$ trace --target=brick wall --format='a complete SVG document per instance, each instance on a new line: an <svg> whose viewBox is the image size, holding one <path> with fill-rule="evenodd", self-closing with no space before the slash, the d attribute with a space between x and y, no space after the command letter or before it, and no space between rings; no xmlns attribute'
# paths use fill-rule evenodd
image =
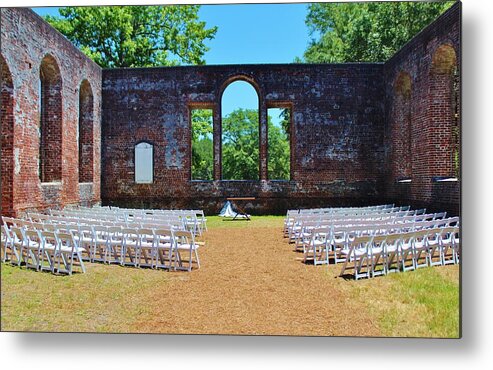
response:
<svg viewBox="0 0 493 370"><path fill-rule="evenodd" d="M77 204L81 202L80 194L84 194L86 204L100 203L100 143L101 89L101 68L87 58L65 38L29 9L17 8L2 8L1 13L1 49L2 81L12 81L2 90L2 214L14 214L30 209L40 209L48 207L59 207L69 204ZM78 128L79 92L81 82L86 79L92 87L94 104L93 111L93 181L88 193L86 185L81 192L78 174L79 165L77 137ZM44 98L49 107L45 112L47 125L43 135L44 147L40 152L40 114L39 110L40 86L40 70L45 70L46 74L43 89ZM45 156L44 160L46 177L41 182L39 161L41 156Z"/></svg>
<svg viewBox="0 0 493 370"><path fill-rule="evenodd" d="M384 103L382 72L383 64L331 64L325 65L250 65L123 69L103 70L103 118L102 197L106 204L127 204L158 207L177 207L200 206L216 213L227 196L253 196L259 198L250 205L253 212L283 211L286 207L307 204L330 205L374 202L379 193L383 153L383 125ZM239 79L251 82L259 94L260 136L260 181L221 181L221 95L229 83ZM272 181L267 178L267 109L281 104L292 105L293 128L291 181ZM214 123L215 181L191 181L191 158L189 110L198 106L213 108ZM134 147L140 140L154 144L154 184L136 184L134 180Z"/></svg>
<svg viewBox="0 0 493 370"><path fill-rule="evenodd" d="M460 116L455 118L453 84L455 67L460 71L461 3L457 3L450 9L416 36L385 64L385 126L386 160L384 192L388 200L401 204L410 204L416 207L424 206L431 210L445 210L452 214L460 214L460 180L448 182L437 182L437 180L458 175L454 170L454 146L459 145L453 134L454 128L460 128ZM401 91L403 76L409 76L409 96L406 101ZM410 135L405 134L404 116L409 111ZM409 177L412 183L397 183L403 177ZM407 165L410 169L407 174L405 170ZM405 147L410 143L410 148Z"/></svg>

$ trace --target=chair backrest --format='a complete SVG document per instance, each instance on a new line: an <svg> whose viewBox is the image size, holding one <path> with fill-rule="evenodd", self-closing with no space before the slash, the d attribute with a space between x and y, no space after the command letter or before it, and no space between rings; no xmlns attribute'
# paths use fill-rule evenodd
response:
<svg viewBox="0 0 493 370"><path fill-rule="evenodd" d="M29 244L33 242L39 243L39 246L41 246L41 239L40 232L37 230L27 230L24 232L26 239L27 243Z"/></svg>
<svg viewBox="0 0 493 370"><path fill-rule="evenodd" d="M157 240L165 239L166 238L170 238L170 240L174 240L173 239L174 234L171 228L156 228L158 229L154 229L154 234Z"/></svg>
<svg viewBox="0 0 493 370"><path fill-rule="evenodd" d="M42 231L40 231L40 235L45 243L48 243L53 245L56 246L58 245L58 240L55 233L56 232L44 230Z"/></svg>
<svg viewBox="0 0 493 370"><path fill-rule="evenodd" d="M373 246L381 246L386 240L388 236L386 235L374 235L372 241Z"/></svg>
<svg viewBox="0 0 493 370"><path fill-rule="evenodd" d="M65 247L69 247L73 251L75 246L75 242L71 233L65 232L57 232L59 233L55 233L55 235L60 245Z"/></svg>
<svg viewBox="0 0 493 370"><path fill-rule="evenodd" d="M24 230L20 227L16 226L12 226L11 225L10 230L12 233L12 234L17 241L23 241L25 238L24 234Z"/></svg>
<svg viewBox="0 0 493 370"><path fill-rule="evenodd" d="M194 240L193 233L187 230L175 230L177 231L173 231L173 236L176 242L180 244L189 244L193 245L194 244Z"/></svg>
<svg viewBox="0 0 493 370"><path fill-rule="evenodd" d="M362 236L356 236L352 242L350 248L355 249L366 249L367 251L371 244L374 237L375 236L369 235L364 235Z"/></svg>

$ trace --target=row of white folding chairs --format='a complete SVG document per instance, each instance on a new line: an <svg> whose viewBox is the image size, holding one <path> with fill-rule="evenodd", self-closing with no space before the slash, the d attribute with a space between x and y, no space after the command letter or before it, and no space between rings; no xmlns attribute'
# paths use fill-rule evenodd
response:
<svg viewBox="0 0 493 370"><path fill-rule="evenodd" d="M99 215L109 217L118 217L127 220L130 218L138 217L146 219L158 219L164 216L174 216L185 217L189 226L196 228L198 233L201 234L207 230L207 220L203 210L166 210L144 209L131 209L125 208L123 209L110 207L112 208L105 208L101 209L95 208L77 208L75 209L69 208L62 211L51 211L54 213L60 214L64 212L67 214L69 213L76 214L84 213L89 214L94 214L95 210Z"/></svg>
<svg viewBox="0 0 493 370"><path fill-rule="evenodd" d="M415 214L424 213L425 209L421 210L411 211L409 206L404 207L396 207L387 209L379 210L358 211L354 212L336 213L319 213L303 212L299 213L291 214L285 219L285 225L291 224L298 219L302 219L308 217L331 218L348 218L371 217L376 217L383 216L391 214Z"/></svg>
<svg viewBox="0 0 493 370"><path fill-rule="evenodd" d="M393 272L408 271L424 267L460 263L460 245L459 226L447 227L421 230L412 232L381 235L369 235L355 236L347 249L343 249L342 253L345 257L339 276L344 276L347 269L352 268L354 279L375 277Z"/></svg>
<svg viewBox="0 0 493 370"><path fill-rule="evenodd" d="M340 212L342 213L353 212L364 211L381 210L394 207L394 204L387 204L385 205L370 206L356 207L336 207L320 208L298 209L292 210L288 210L288 213L336 213Z"/></svg>
<svg viewBox="0 0 493 370"><path fill-rule="evenodd" d="M459 226L459 217L451 217L451 218L426 221L400 223L386 222L379 222L354 224L312 224L314 225L305 224L305 227L296 240L295 245L295 250L305 252L307 248L313 240L313 234L318 229L323 228L329 231L327 238L333 248L343 246L347 246L352 235L383 235L395 233L411 232L426 229L453 226ZM336 263L339 262L336 255L334 259Z"/></svg>
<svg viewBox="0 0 493 370"><path fill-rule="evenodd" d="M104 213L95 213L87 211L82 212L78 210L72 210L64 211L55 210L50 212L53 217L58 217L77 218L81 219L86 218L95 219L99 219L107 221L123 221L129 223L145 222L152 223L182 221L186 228L197 234L201 235L206 229L206 220L203 213L198 218L196 213L190 211L177 213L145 215L145 213L141 213L132 215L121 213L108 214Z"/></svg>
<svg viewBox="0 0 493 370"><path fill-rule="evenodd" d="M49 270L53 273L66 273L71 275L73 271L75 261L84 274L86 271L82 256L83 248L79 247L74 239L73 234L65 231L32 229L11 225L10 228L5 221L2 226L1 238L2 262L8 261L19 266L24 263L26 267L33 268L37 271Z"/></svg>
<svg viewBox="0 0 493 370"><path fill-rule="evenodd" d="M314 214L343 215L341 216L348 215L358 215L362 214L383 213L388 213L392 212L410 210L410 206L402 206L398 207L371 207L349 208L344 208L332 210L319 210L315 209L300 210L299 214Z"/></svg>
<svg viewBox="0 0 493 370"><path fill-rule="evenodd" d="M370 212L376 210L381 210L387 208L391 208L395 205L391 205L371 206L367 207L335 208L323 208L301 209L295 209L287 210L287 213L284 222L285 225L289 223L291 219L300 215L305 215L328 214L334 215L342 213L347 214L352 213L366 212Z"/></svg>
<svg viewBox="0 0 493 370"><path fill-rule="evenodd" d="M29 219L33 222L41 222L62 225L66 224L69 225L89 225L110 226L133 227L154 228L171 227L176 230L181 229L186 230L186 225L181 218L174 219L150 220L141 221L137 220L127 221L115 221L101 220L90 216L82 217L74 217L52 216L41 214L29 213ZM26 220L22 220L19 222L27 222Z"/></svg>
<svg viewBox="0 0 493 370"><path fill-rule="evenodd" d="M418 216L416 211L401 211L390 214L380 214L360 216L342 217L334 217L336 218L329 217L307 216L294 219L293 223L288 226L285 232L285 237L288 237L289 242L294 242L299 233L303 232L303 225L307 223L315 223L328 225L347 224L353 224L375 222L387 222L391 223L408 222L406 220L410 220L414 221L418 220L431 219L435 217L445 217L445 213L433 214L428 215L424 214L424 210L420 210Z"/></svg>
<svg viewBox="0 0 493 370"><path fill-rule="evenodd" d="M154 228L124 227L123 225L115 226L63 224L50 224L22 222L20 220L4 219L4 225L13 225L5 228L5 234L9 236L3 254L3 260L7 259L8 250L10 249L14 256L18 256L17 248L19 241L16 235L8 234L10 229L16 231L20 230L27 233L42 232L61 233L72 236L77 253L78 260L88 259L92 262L99 261L110 264L115 263L123 265L132 265L136 267L146 266L156 268L164 268L191 271L193 263L200 267L197 248L203 243L196 242L193 233L189 231L160 227ZM188 259L183 259L183 254L187 252L190 254ZM20 264L21 260L16 260Z"/></svg>
<svg viewBox="0 0 493 370"><path fill-rule="evenodd" d="M374 219L370 218L366 219L334 220L315 220L307 219L300 223L299 227L293 232L289 240L297 245L300 239L305 239L310 236L310 230L316 227L328 226L332 228L365 226L370 227L379 228L406 229L416 230L419 227L431 227L426 222L438 225L444 225L451 222L458 222L459 218L453 218L447 221L443 221L446 214L444 211L440 213L431 214L420 216L405 216L398 218L378 218Z"/></svg>

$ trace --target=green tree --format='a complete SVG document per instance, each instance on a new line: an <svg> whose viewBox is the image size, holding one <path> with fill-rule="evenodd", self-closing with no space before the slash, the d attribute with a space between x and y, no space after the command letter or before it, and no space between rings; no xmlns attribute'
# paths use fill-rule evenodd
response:
<svg viewBox="0 0 493 370"><path fill-rule="evenodd" d="M228 115L223 119L222 126L223 137L222 140L222 165L223 179L240 180L259 180L259 120L258 111L253 109L237 109ZM281 120L279 125L274 124L272 117L268 117L268 148L269 152L268 175L270 179L290 179L290 153L289 134L284 127L290 127L285 121L290 122L289 113L289 109L281 111L280 116Z"/></svg>
<svg viewBox="0 0 493 370"><path fill-rule="evenodd" d="M259 120L257 110L240 108L234 111L225 117L222 122L222 175L223 179L234 180L259 180Z"/></svg>
<svg viewBox="0 0 493 370"><path fill-rule="evenodd" d="M191 114L192 130L192 179L197 180L213 180L213 141L212 137L213 131L213 123L212 110L208 109L194 109Z"/></svg>
<svg viewBox="0 0 493 370"><path fill-rule="evenodd" d="M374 2L352 3L313 3L308 8L308 13L305 21L312 37L310 44L304 54L304 61L311 63L373 62L379 62L386 61L408 41L452 5L455 1L443 1L439 2Z"/></svg>
<svg viewBox="0 0 493 370"><path fill-rule="evenodd" d="M65 7L58 9L61 17L45 16L46 20L99 65L106 68L123 67L140 67L176 65L181 63L188 64L204 64L203 55L209 49L204 45L205 40L214 38L218 27L206 28L205 22L199 21L198 14L199 6L194 5L181 6L122 6L80 7Z"/></svg>
<svg viewBox="0 0 493 370"><path fill-rule="evenodd" d="M276 125L270 115L268 118L268 178L274 180L290 180L290 142L289 135L290 109L283 109L279 116L280 120L280 125Z"/></svg>

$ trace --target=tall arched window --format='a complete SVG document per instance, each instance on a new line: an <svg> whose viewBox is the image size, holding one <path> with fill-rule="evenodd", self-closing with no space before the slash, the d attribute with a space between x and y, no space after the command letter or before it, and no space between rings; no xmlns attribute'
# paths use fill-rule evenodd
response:
<svg viewBox="0 0 493 370"><path fill-rule="evenodd" d="M395 100L393 107L392 140L392 147L394 175L398 180L409 179L412 174L412 144L411 121L411 104L412 84L410 75L406 72L400 72L396 79L394 84Z"/></svg>
<svg viewBox="0 0 493 370"><path fill-rule="evenodd" d="M226 180L259 180L259 100L258 95L255 89L249 82L238 80L229 84L223 92L221 103L222 135L222 154L221 158L222 166L222 178Z"/></svg>
<svg viewBox="0 0 493 370"><path fill-rule="evenodd" d="M434 137L434 153L431 153L435 159L436 176L456 177L459 171L459 141L460 131L458 114L459 100L459 96L457 64L456 52L451 45L442 45L437 48L432 58L432 62L430 70L430 87L429 91L430 101L430 120L432 125Z"/></svg>
<svg viewBox="0 0 493 370"><path fill-rule="evenodd" d="M41 182L47 182L60 181L62 177L62 97L61 93L62 89L62 81L60 71L56 60L50 55L46 55L41 62L40 70L39 107L40 111L39 174Z"/></svg>
<svg viewBox="0 0 493 370"><path fill-rule="evenodd" d="M93 94L90 84L86 79L80 84L79 95L79 113L78 134L79 156L79 182L93 182L93 127L94 111Z"/></svg>
<svg viewBox="0 0 493 370"><path fill-rule="evenodd" d="M141 184L148 184L153 182L153 145L147 142L139 142L135 147L135 182Z"/></svg>
<svg viewBox="0 0 493 370"><path fill-rule="evenodd" d="M0 76L1 80L0 103L0 116L1 138L1 214L5 216L13 216L13 197L14 153L14 117L13 112L14 100L12 76L3 56L0 55Z"/></svg>

